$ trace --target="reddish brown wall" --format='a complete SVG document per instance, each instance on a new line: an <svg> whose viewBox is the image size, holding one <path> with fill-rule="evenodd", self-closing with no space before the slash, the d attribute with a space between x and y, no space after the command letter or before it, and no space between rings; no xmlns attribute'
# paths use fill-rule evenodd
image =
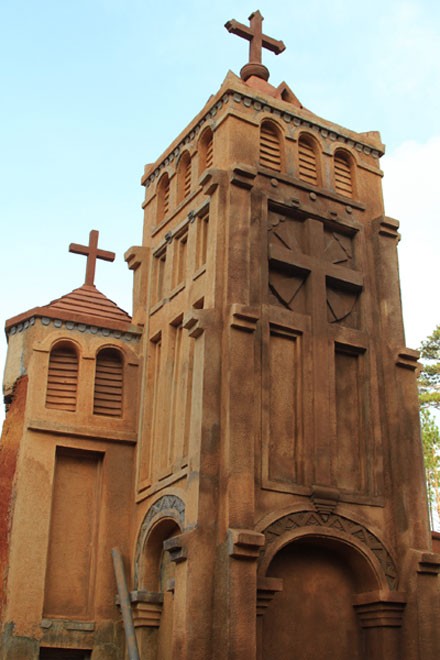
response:
<svg viewBox="0 0 440 660"><path fill-rule="evenodd" d="M28 379L26 375L18 380L14 388L13 398L3 428L0 447L0 586L0 620L2 615L5 599L5 584L8 564L9 542L9 536L14 488L14 479L16 468L18 452L22 435L27 392Z"/></svg>

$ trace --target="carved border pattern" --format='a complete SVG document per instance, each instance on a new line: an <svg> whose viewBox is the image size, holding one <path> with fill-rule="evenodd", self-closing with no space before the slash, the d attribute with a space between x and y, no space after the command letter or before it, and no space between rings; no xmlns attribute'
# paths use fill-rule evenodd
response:
<svg viewBox="0 0 440 660"><path fill-rule="evenodd" d="M141 526L137 541L134 568L134 584L136 589L138 584L140 559L142 551L151 523L160 513L164 515L159 517L172 517L183 527L185 512L185 504L182 499L175 495L164 495L155 502L150 508L146 514Z"/></svg>
<svg viewBox="0 0 440 660"><path fill-rule="evenodd" d="M358 541L361 541L375 556L379 562L383 570L391 590L397 589L398 576L396 566L391 556L381 541L365 527L345 517L335 514L322 514L312 511L304 511L295 513L289 514L275 521L264 530L267 547L278 538L287 532L299 528L303 528L313 526L325 527L327 529L342 532L351 536Z"/></svg>

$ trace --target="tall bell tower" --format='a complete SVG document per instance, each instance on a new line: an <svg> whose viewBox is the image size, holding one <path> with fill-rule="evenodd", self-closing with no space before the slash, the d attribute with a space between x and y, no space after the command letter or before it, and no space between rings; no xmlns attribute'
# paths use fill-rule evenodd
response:
<svg viewBox="0 0 440 660"><path fill-rule="evenodd" d="M239 78L229 72L219 91L154 164L145 168L144 238L141 258L130 251L126 258L149 283L135 304L145 323L143 389L136 492L138 533L133 567L138 613L134 616L143 658L245 658L434 659L440 651L434 620L439 606L438 573L440 558L431 552L416 392L417 353L405 347L397 264L398 222L384 215L379 160L384 151L378 132L354 133L306 110L285 82L274 88L261 58L262 47L280 54L285 44L263 34L261 13L253 13L248 26L231 19L225 28L250 42L250 57ZM156 612L147 625L141 618L145 610Z"/></svg>
<svg viewBox="0 0 440 660"><path fill-rule="evenodd" d="M142 183L145 188L143 239L124 254L134 278L132 318L95 289L93 282L95 258L111 259L112 253L97 249L97 234L91 234L89 246L71 245L72 250L88 256L85 285L43 308L36 308L8 321L9 352L5 391L10 408L2 441L3 472L0 523L6 541L0 548L3 660L123 660L285 660L437 660L440 656L440 556L432 552L419 428L416 377L418 353L405 347L397 263L398 222L384 214L379 160L385 151L378 132L357 133L322 118L304 107L287 84L272 85L262 58L263 48L279 55L285 45L263 32L263 16L254 11L248 25L230 20L226 30L250 42L249 59L238 76L230 71L216 94L155 162L145 167ZM126 568L116 566L119 600L111 560L117 546Z"/></svg>

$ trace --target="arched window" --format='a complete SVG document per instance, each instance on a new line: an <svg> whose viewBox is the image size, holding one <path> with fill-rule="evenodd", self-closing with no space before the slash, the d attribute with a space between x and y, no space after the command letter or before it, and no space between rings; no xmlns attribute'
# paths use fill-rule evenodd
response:
<svg viewBox="0 0 440 660"><path fill-rule="evenodd" d="M198 147L199 161L199 177L205 169L212 167L213 163L213 136L212 132L210 128L206 128L203 132L199 141Z"/></svg>
<svg viewBox="0 0 440 660"><path fill-rule="evenodd" d="M188 152L186 150L180 159L178 167L177 176L177 203L179 203L188 196L191 190L191 158Z"/></svg>
<svg viewBox="0 0 440 660"><path fill-rule="evenodd" d="M122 356L119 350L111 348L104 348L97 353L96 363L94 390L94 405L93 410L94 414L118 417L122 416L123 400L123 363Z"/></svg>
<svg viewBox="0 0 440 660"><path fill-rule="evenodd" d="M303 134L300 137L298 143L298 170L299 178L313 185L318 185L319 181L318 162L316 143L312 138Z"/></svg>
<svg viewBox="0 0 440 660"><path fill-rule="evenodd" d="M281 171L282 159L282 152L280 136L278 129L270 122L262 122L260 133L260 164L263 166L277 171Z"/></svg>
<svg viewBox="0 0 440 660"><path fill-rule="evenodd" d="M351 161L351 157L344 151L339 150L335 152L334 159L334 170L335 190L342 195L349 197L353 197L353 177Z"/></svg>
<svg viewBox="0 0 440 660"><path fill-rule="evenodd" d="M169 204L170 190L169 179L168 174L165 173L160 180L157 187L157 221L160 222L167 214L169 210Z"/></svg>
<svg viewBox="0 0 440 660"><path fill-rule="evenodd" d="M78 356L75 347L69 342L59 342L52 348L49 358L48 374L46 394L46 408L55 409L72 412L76 410L78 380Z"/></svg>

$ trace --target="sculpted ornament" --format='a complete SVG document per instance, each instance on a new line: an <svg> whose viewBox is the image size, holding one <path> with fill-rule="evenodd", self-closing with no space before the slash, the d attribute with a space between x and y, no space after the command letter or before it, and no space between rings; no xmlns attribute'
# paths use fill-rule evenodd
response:
<svg viewBox="0 0 440 660"><path fill-rule="evenodd" d="M266 540L265 548L269 547L274 541L291 530L308 527L321 527L345 533L364 544L376 557L386 577L390 589L394 591L397 587L398 578L396 566L391 556L381 541L365 527L345 517L335 514L323 514L313 511L305 511L286 515L270 524L263 532Z"/></svg>

